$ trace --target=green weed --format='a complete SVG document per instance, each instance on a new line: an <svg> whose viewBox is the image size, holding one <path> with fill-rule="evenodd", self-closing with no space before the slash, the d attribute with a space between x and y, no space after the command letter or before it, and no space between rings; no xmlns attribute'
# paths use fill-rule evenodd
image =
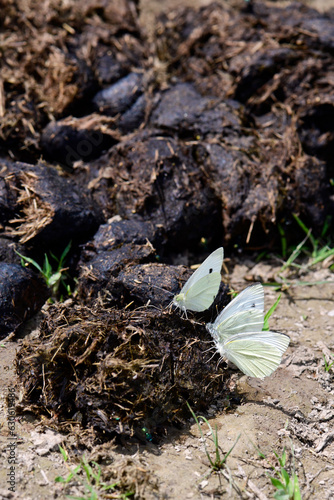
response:
<svg viewBox="0 0 334 500"><path fill-rule="evenodd" d="M223 455L220 447L218 441L218 431L216 425L214 431L207 419L203 416L197 417L187 401L187 405L197 425L200 432L201 437L204 443L206 455L210 464L212 471L216 472L224 468L227 459L237 443L239 439L241 434L239 434L236 440L233 445L227 453ZM199 420L199 419L203 420L208 427L210 431L214 445L215 449L215 455L214 459L212 459L207 447L206 443Z"/></svg>
<svg viewBox="0 0 334 500"><path fill-rule="evenodd" d="M275 302L267 312L264 317L264 320L263 331L268 331L269 329L269 319L277 307L281 298L281 294L280 294Z"/></svg>
<svg viewBox="0 0 334 500"><path fill-rule="evenodd" d="M67 282L68 278L67 269L64 265L67 256L70 250L71 246L71 242L70 241L58 259L51 251L50 254L51 258L55 261L56 265L55 269L51 264L48 257L46 253L44 255L44 261L42 267L33 259L23 255L16 251L16 252L21 258L21 264L25 267L27 263L33 265L41 274L45 281L46 285L50 288L52 293L52 297L59 297L59 291L61 284L66 291L67 295L71 295L71 290L70 286ZM60 298L62 299L62 295Z"/></svg>
<svg viewBox="0 0 334 500"><path fill-rule="evenodd" d="M334 284L334 281L322 280L309 282L307 281L296 280L290 281L286 279L282 278L281 277L282 281L281 282L275 281L277 282L271 282L263 283L263 286L274 287L272 288L276 291L284 291L288 289L292 286L312 286L326 284Z"/></svg>
<svg viewBox="0 0 334 500"><path fill-rule="evenodd" d="M235 290L231 288L230 289L229 295L230 294L232 299L233 299L240 293Z"/></svg>
<svg viewBox="0 0 334 500"><path fill-rule="evenodd" d="M332 363L327 362L325 355L323 355L324 362L325 366L325 371L328 372L329 372L329 371L334 364L334 361L330 362Z"/></svg>
<svg viewBox="0 0 334 500"><path fill-rule="evenodd" d="M287 241L284 229L279 223L277 225L281 240L281 251L283 259L285 259L287 255Z"/></svg>
<svg viewBox="0 0 334 500"><path fill-rule="evenodd" d="M277 500L302 500L298 477L295 471L294 456L294 451L292 442L290 441L291 445L292 459L292 471L289 475L288 469L286 448L284 447L281 457L277 452L273 452L278 462L278 466L271 465L274 475L267 474L272 484L276 489L273 497ZM251 440L247 435L247 437L255 449L259 457L268 461L266 456Z"/></svg>
<svg viewBox="0 0 334 500"><path fill-rule="evenodd" d="M84 491L83 495L79 496L73 496L65 495L69 498L75 500L98 500L104 498L126 499L134 495L134 492L121 493L116 491L117 483L109 485L101 481L101 468L96 462L92 462L92 467L83 456L80 462L72 471L71 469L66 477L59 476L55 478L55 482L64 484L68 484L73 480L81 485L81 487ZM66 464L68 460L68 456L66 450L60 446L59 447L62 455ZM112 497L107 492L111 490L112 492Z"/></svg>
<svg viewBox="0 0 334 500"><path fill-rule="evenodd" d="M265 250L261 252L256 256L255 261L257 263L262 261L266 259L268 255L268 251L266 250Z"/></svg>
<svg viewBox="0 0 334 500"><path fill-rule="evenodd" d="M299 484L298 477L295 472L293 463L292 473L291 471L290 475L286 469L287 459L286 449L284 447L281 458L275 451L274 453L279 463L279 467L273 467L275 475L273 476L268 475L272 484L277 490L274 495L275 500L302 500ZM293 453L293 447L292 450Z"/></svg>
<svg viewBox="0 0 334 500"><path fill-rule="evenodd" d="M264 453L256 446L246 433L245 434L247 438L250 442L256 451L259 457L259 458L264 459L266 459L266 457Z"/></svg>
<svg viewBox="0 0 334 500"><path fill-rule="evenodd" d="M312 234L312 230L308 228L300 218L296 214L292 214L296 222L305 234L305 238L298 244L281 268L281 272L282 272L291 267L304 270L330 259L334 254L334 249L331 245L328 233L331 226L331 218L329 217L326 219L319 238L315 238ZM281 239L282 255L285 260L287 253L287 244L284 229L279 224L278 227ZM308 262L305 264L299 264L295 261L302 256L308 256ZM330 269L334 269L334 264L330 265ZM323 242L324 238L327 238L327 243Z"/></svg>

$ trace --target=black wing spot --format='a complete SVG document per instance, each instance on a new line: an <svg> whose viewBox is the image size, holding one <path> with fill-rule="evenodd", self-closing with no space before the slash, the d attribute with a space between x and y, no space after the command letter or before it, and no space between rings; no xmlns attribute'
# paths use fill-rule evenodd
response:
<svg viewBox="0 0 334 500"><path fill-rule="evenodd" d="M209 274L211 274L213 272L213 268L210 268L209 270Z"/></svg>
<svg viewBox="0 0 334 500"><path fill-rule="evenodd" d="M251 306L251 308L255 308L256 306L256 304L254 302Z"/></svg>

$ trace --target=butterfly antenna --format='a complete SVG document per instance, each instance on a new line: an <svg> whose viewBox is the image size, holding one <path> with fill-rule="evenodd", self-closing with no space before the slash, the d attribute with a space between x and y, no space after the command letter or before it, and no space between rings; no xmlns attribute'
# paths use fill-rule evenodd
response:
<svg viewBox="0 0 334 500"><path fill-rule="evenodd" d="M160 312L162 312L164 309L161 307L157 306L153 304L148 303L143 306L140 306L144 309L147 309L148 308L156 310Z"/></svg>
<svg viewBox="0 0 334 500"><path fill-rule="evenodd" d="M173 293L163 288L158 286L151 283L150 286L151 286L158 289L163 291L168 294L173 295L174 295Z"/></svg>

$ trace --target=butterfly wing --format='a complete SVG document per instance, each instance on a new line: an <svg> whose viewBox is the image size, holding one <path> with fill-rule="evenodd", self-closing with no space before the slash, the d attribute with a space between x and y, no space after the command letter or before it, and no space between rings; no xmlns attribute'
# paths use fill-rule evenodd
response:
<svg viewBox="0 0 334 500"><path fill-rule="evenodd" d="M186 293L184 299L184 305L186 309L199 312L208 309L213 302L218 292L221 281L221 276L220 272L215 272L202 277L192 285Z"/></svg>
<svg viewBox="0 0 334 500"><path fill-rule="evenodd" d="M221 280L221 269L224 256L224 251L222 247L220 247L208 256L198 269L195 271L185 284L178 295L174 296L173 303L182 309L187 309L195 311L203 311L211 305L218 292Z"/></svg>
<svg viewBox="0 0 334 500"><path fill-rule="evenodd" d="M182 289L180 293L187 293L190 288L198 281L204 277L210 274L215 273L219 273L220 275L223 260L224 256L224 250L221 246L208 256L196 271L192 275L185 284Z"/></svg>
<svg viewBox="0 0 334 500"><path fill-rule="evenodd" d="M282 356L289 344L289 337L281 333L268 331L266 332L249 332L235 335L231 337L222 345L217 346L220 354L232 362L245 374L252 377L263 378L274 372L280 364Z"/></svg>
<svg viewBox="0 0 334 500"><path fill-rule="evenodd" d="M264 294L263 287L259 282L246 288L225 307L217 317L213 324L210 323L206 325L208 330L214 338L220 341L225 341L230 336L238 333L247 332L261 331L263 327L264 317Z"/></svg>
<svg viewBox="0 0 334 500"><path fill-rule="evenodd" d="M205 326L216 342L223 343L230 337L237 334L242 333L258 331L262 331L264 320L264 316L262 311L258 309L250 309L248 310L240 310L233 314L232 316L228 315L227 318L221 316L219 324L216 319L214 324L209 323Z"/></svg>
<svg viewBox="0 0 334 500"><path fill-rule="evenodd" d="M237 312L241 311L245 311L253 309L257 309L264 313L264 292L263 287L261 283L256 283L256 284L249 286L237 295L223 310L218 316L214 323L218 325L221 321L233 316Z"/></svg>

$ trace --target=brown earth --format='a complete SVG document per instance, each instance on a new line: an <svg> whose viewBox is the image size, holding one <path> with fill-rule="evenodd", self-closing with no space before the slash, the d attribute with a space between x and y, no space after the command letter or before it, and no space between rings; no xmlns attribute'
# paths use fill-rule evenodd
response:
<svg viewBox="0 0 334 500"><path fill-rule="evenodd" d="M329 360L334 349L333 332L334 305L333 300L333 274L326 268L304 274L302 281L314 284L306 286L296 282L285 287L279 306L272 318L271 328L287 333L292 340L279 369L270 377L262 380L247 378L236 371L231 380L231 386L235 385L240 397L238 403L222 400L210 408L207 416L212 426L217 425L219 445L224 454L230 449L240 434L240 438L228 459L225 468L219 473L212 473L205 453L204 444L196 424L184 430L169 429L167 437L157 444L149 442L145 445L124 443L124 446L108 443L88 449L85 457L101 461L103 474L111 482L117 475L126 491L136 489L138 498L261 498L272 498L274 491L267 474L272 474L271 465L278 466L274 451L281 455L285 446L288 453L287 470L291 472L293 460L304 498L334 498L333 470L334 466L334 405L333 370L325 371L323 355ZM17 493L10 497L6 488L5 469L1 471L2 488L0 498L40 499L56 497L65 499L65 493L78 495L84 489L79 485L65 488L53 480L58 475L67 476L67 469L57 447L60 442L71 454L69 467L74 468L77 458L71 449L75 448L75 433L70 437L57 434L32 417L17 417L15 425L19 440L16 447L17 459L16 471ZM13 364L16 351L22 340L4 341L0 353L1 368L2 418L3 439L2 454L3 464L9 458L5 440L8 432L4 397L9 388L18 388ZM248 261L238 264L231 264L230 286L239 291L254 279L266 281L279 273L279 267L262 263L257 264ZM265 290L266 309L276 300L278 292L268 286ZM203 423L202 428L210 454L214 456L214 449L208 428ZM31 337L36 336L34 325L30 325ZM257 449L266 457L260 459Z"/></svg>
<svg viewBox="0 0 334 500"><path fill-rule="evenodd" d="M326 373L323 356L329 361L334 350L333 327L334 308L333 295L333 274L326 268L320 266L303 274L302 281L313 285L307 285L294 281L290 286L286 286L278 308L272 317L271 328L287 333L292 340L280 368L271 376L263 381L244 377L237 370L231 381L231 389L235 386L241 398L237 401L218 400L217 407L211 407L208 416L211 426L217 425L219 445L225 454L239 438L221 473L212 473L197 425L193 423L188 429L169 429L168 434L158 445L148 442L142 445L125 443L117 446L110 443L86 449L85 457L101 463L103 478L109 484L119 480L119 491L98 498L119 498L121 493L135 491L138 498L198 499L203 498L273 498L274 490L267 475L273 475L272 466L279 467L274 452L281 455L285 446L288 453L287 470L291 473L293 464L298 475L303 498L322 499L334 499L334 372L333 367ZM75 433L69 436L62 436L45 427L43 422L27 416L15 418L15 432L19 437L15 450L17 461L15 465L16 493L10 494L6 481L10 438L7 415L7 396L13 388L20 399L19 387L15 373L15 355L23 340L18 339L5 339L0 347L1 437L1 458L4 465L0 472L1 483L0 498L35 499L66 498L66 494L84 496L84 487L73 480L68 487L54 482L55 477L67 475L75 466L82 453L80 449L75 454L76 440ZM232 288L240 291L251 281L266 281L279 275L279 267L244 260L228 264L230 271L229 281ZM162 3L157 0L143 0L141 20L148 28L153 24L153 15L161 10ZM314 0L306 3L322 11L334 6L334 0ZM266 309L275 301L278 293L268 286L265 297ZM37 336L38 318L27 325L26 334L33 338ZM202 428L211 457L214 452L208 429L203 423ZM59 444L69 451L70 457L68 468L59 451ZM182 5L206 5L208 1L183 0ZM180 2L169 0L163 3L164 9L178 6ZM266 456L260 459L258 449Z"/></svg>

